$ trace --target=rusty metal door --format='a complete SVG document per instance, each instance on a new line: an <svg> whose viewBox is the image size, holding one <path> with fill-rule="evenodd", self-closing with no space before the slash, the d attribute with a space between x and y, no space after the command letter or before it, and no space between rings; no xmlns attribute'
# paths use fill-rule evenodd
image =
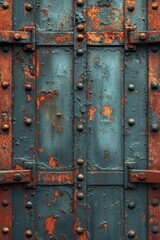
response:
<svg viewBox="0 0 160 240"><path fill-rule="evenodd" d="M0 151L0 240L77 240L123 240L127 239L144 240L160 240L160 133L159 128L160 112L159 79L160 49L159 51L160 33L160 0L17 0L0 0Z"/></svg>

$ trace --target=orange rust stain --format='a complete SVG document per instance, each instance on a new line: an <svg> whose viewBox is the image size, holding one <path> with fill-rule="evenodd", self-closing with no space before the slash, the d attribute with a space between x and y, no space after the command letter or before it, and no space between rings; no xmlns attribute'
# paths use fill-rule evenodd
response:
<svg viewBox="0 0 160 240"><path fill-rule="evenodd" d="M13 0L7 0L8 5L9 3L9 8L6 10L4 10L1 6L0 11L0 30L12 30L12 4Z"/></svg>
<svg viewBox="0 0 160 240"><path fill-rule="evenodd" d="M32 96L29 94L27 94L27 100L30 101L32 100Z"/></svg>
<svg viewBox="0 0 160 240"><path fill-rule="evenodd" d="M72 35L70 34L64 34L66 35L57 36L53 36L53 41L56 43L61 43L62 44L67 42L71 42L72 40Z"/></svg>
<svg viewBox="0 0 160 240"><path fill-rule="evenodd" d="M17 163L15 169L18 170L23 170L24 169L23 166L22 166L18 164Z"/></svg>
<svg viewBox="0 0 160 240"><path fill-rule="evenodd" d="M31 71L28 65L27 64L24 68L24 75L26 79L30 78L28 79L33 79L34 80L35 79L35 75L33 75L32 76Z"/></svg>
<svg viewBox="0 0 160 240"><path fill-rule="evenodd" d="M53 99L57 94L58 96L58 94L54 92L54 93L50 91L47 92L43 91L42 92L41 91L37 97L36 102L36 109L38 110L39 109L42 102L53 100Z"/></svg>
<svg viewBox="0 0 160 240"><path fill-rule="evenodd" d="M45 174L43 171L42 175L40 172L38 176L38 178L40 182L41 178L45 181L43 182L48 182L52 184L55 182L62 183L70 182L72 185L73 181L73 173L61 173L55 174L49 173Z"/></svg>
<svg viewBox="0 0 160 240"><path fill-rule="evenodd" d="M92 107L89 107L88 110L88 116L90 121L93 121L94 119L94 114L96 111L96 109Z"/></svg>
<svg viewBox="0 0 160 240"><path fill-rule="evenodd" d="M101 21L100 20L97 16L97 13L98 15L101 11L100 8L99 8L94 5L92 7L88 9L88 13L87 13L90 20L91 25L94 30L97 30L99 27Z"/></svg>
<svg viewBox="0 0 160 240"><path fill-rule="evenodd" d="M43 8L45 9L42 9L42 13L45 15L49 14L48 13L48 9L47 8Z"/></svg>
<svg viewBox="0 0 160 240"><path fill-rule="evenodd" d="M104 108L103 114L104 116L109 115L112 113L112 109L107 105L105 106L104 106L103 110Z"/></svg>
<svg viewBox="0 0 160 240"><path fill-rule="evenodd" d="M107 227L107 223L103 223L99 225L99 229L100 228L106 229Z"/></svg>
<svg viewBox="0 0 160 240"><path fill-rule="evenodd" d="M54 216L49 216L51 217L46 218L45 223L45 229L49 235L53 234L55 230L55 225L58 219L58 218Z"/></svg>
<svg viewBox="0 0 160 240"><path fill-rule="evenodd" d="M49 166L53 168L57 166L58 162L53 155L50 155L49 162Z"/></svg>
<svg viewBox="0 0 160 240"><path fill-rule="evenodd" d="M38 151L41 152L45 152L43 147L38 147Z"/></svg>
<svg viewBox="0 0 160 240"><path fill-rule="evenodd" d="M36 52L36 59L35 57L36 61L36 64L35 62L36 68L36 76L39 76L40 72L40 67L41 69L40 64L40 52L38 49Z"/></svg>
<svg viewBox="0 0 160 240"><path fill-rule="evenodd" d="M94 42L100 42L102 38L100 34L98 32L98 34L90 32L88 32L87 35L89 41L91 41L91 43Z"/></svg>
<svg viewBox="0 0 160 240"><path fill-rule="evenodd" d="M159 19L160 17L160 6L157 6L159 7L155 10L154 10L151 8L155 6L153 5L159 5L160 3L160 1L154 1L156 2L150 1L149 0L148 13L148 20L149 18L148 25L149 23L148 29L150 29L159 30L160 28L160 21L156 19Z"/></svg>
<svg viewBox="0 0 160 240"><path fill-rule="evenodd" d="M97 41L97 43L101 42L105 44L111 44L116 40L117 40L121 43L125 42L124 41L124 32L120 32L108 33L102 32L104 33L93 33L89 32L87 33L88 43L91 44L96 43Z"/></svg>
<svg viewBox="0 0 160 240"><path fill-rule="evenodd" d="M55 190L54 192L54 196L58 197L60 195L58 190Z"/></svg>

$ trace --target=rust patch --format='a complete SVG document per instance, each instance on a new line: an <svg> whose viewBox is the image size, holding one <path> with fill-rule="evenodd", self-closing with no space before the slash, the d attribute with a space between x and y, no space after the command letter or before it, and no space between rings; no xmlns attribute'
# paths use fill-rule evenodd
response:
<svg viewBox="0 0 160 240"><path fill-rule="evenodd" d="M57 182L61 184L67 184L65 183L72 184L73 184L73 173L71 172L66 172L68 173L62 172L46 172L40 171L38 174L38 181L42 183L44 182L45 183L51 184L51 185Z"/></svg>
<svg viewBox="0 0 160 240"><path fill-rule="evenodd" d="M96 43L107 44L111 44L116 40L120 43L124 43L124 32L111 32L113 33L108 32L104 32L98 33L88 32L87 35L88 44L92 45L92 44Z"/></svg>
<svg viewBox="0 0 160 240"><path fill-rule="evenodd" d="M45 229L49 235L53 234L55 230L55 225L58 219L58 217L53 216L49 216L51 217L46 218L45 223Z"/></svg>
<svg viewBox="0 0 160 240"><path fill-rule="evenodd" d="M99 226L100 229L107 229L107 223L101 223Z"/></svg>
<svg viewBox="0 0 160 240"><path fill-rule="evenodd" d="M49 166L53 168L57 166L58 162L53 155L50 155L49 162Z"/></svg>
<svg viewBox="0 0 160 240"><path fill-rule="evenodd" d="M72 41L72 35L69 33L64 34L66 35L56 35L58 36L54 35L53 37L53 41L58 44L67 43Z"/></svg>
<svg viewBox="0 0 160 240"><path fill-rule="evenodd" d="M97 16L97 13L98 15L101 11L100 8L99 8L94 5L90 8L89 8L87 13L90 20L91 25L94 30L97 30L99 27L101 21L100 20Z"/></svg>
<svg viewBox="0 0 160 240"><path fill-rule="evenodd" d="M48 14L48 10L49 9L46 8L42 9L42 11L43 15L47 15Z"/></svg>
<svg viewBox="0 0 160 240"><path fill-rule="evenodd" d="M97 110L93 107L89 107L88 109L88 113L89 121L93 121L94 119L94 115L96 111Z"/></svg>
<svg viewBox="0 0 160 240"><path fill-rule="evenodd" d="M112 110L107 104L106 106L104 106L103 110L104 108L103 113L104 116L112 114Z"/></svg>
<svg viewBox="0 0 160 240"><path fill-rule="evenodd" d="M53 100L56 95L57 97L58 93L57 92L47 91L49 92L45 91L41 91L37 97L36 100L36 109L38 110L39 109L42 102L49 101Z"/></svg>

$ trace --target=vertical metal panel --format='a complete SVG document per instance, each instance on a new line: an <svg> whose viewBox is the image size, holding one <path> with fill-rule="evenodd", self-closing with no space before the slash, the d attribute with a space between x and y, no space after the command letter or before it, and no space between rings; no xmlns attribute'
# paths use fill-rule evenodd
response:
<svg viewBox="0 0 160 240"><path fill-rule="evenodd" d="M115 47L116 48L90 48L88 51L88 55L87 59L88 63L88 106L87 110L88 114L88 121L87 150L88 168L91 169L104 170L108 169L117 170L115 169L122 170L123 168L123 148L124 144L123 139L123 75L123 50L119 48Z"/></svg>
<svg viewBox="0 0 160 240"><path fill-rule="evenodd" d="M153 46L149 47L148 58L148 77L149 75L148 84L148 124L148 168L152 170L160 170L160 152L159 148L160 142L160 134L159 130L160 118L160 112L159 81L159 71L160 57L159 46ZM160 185L156 185L152 184L154 185L149 185L148 190L148 240L158 240L160 237L160 209L159 205L160 197ZM159 15L160 17L160 1L154 1L148 0L148 30L159 30L160 28ZM155 85L157 84L158 88L157 90L152 87Z"/></svg>
<svg viewBox="0 0 160 240"><path fill-rule="evenodd" d="M146 121L147 107L147 48L140 46L142 47L137 47L136 52L130 52L126 53L125 58L125 162L131 163L134 162L136 163L136 168L141 169L147 169L147 135L146 131L147 125ZM131 183L125 193L125 212L126 222L125 226L127 239L132 238L142 239L147 240L147 229L146 225L147 219L147 197L146 199L147 190L146 186L141 184L134 186ZM138 31L142 30L146 30L147 26L147 18L145 9L147 8L146 1L126 1L125 7L126 13L126 27L136 25ZM134 11L130 11L132 4L135 9ZM128 166L126 164L126 172Z"/></svg>
<svg viewBox="0 0 160 240"><path fill-rule="evenodd" d="M11 96L12 86L12 49L6 46L2 46L0 50L0 85L1 83L0 90L0 100L1 104L0 111L0 132L1 136L0 145L1 145L0 150L0 169L11 169L12 165L12 116L11 118L12 110L12 100ZM0 189L0 239L9 240L12 238L12 186L2 186ZM12 30L12 0L9 0L7 9L4 8L4 3L5 2L1 1L0 6L0 30ZM3 87L7 85L5 83L10 85L6 88Z"/></svg>

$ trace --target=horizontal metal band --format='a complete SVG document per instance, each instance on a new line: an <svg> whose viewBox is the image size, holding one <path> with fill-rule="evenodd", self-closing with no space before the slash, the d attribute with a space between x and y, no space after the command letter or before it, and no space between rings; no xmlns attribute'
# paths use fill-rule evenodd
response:
<svg viewBox="0 0 160 240"><path fill-rule="evenodd" d="M13 44L17 43L17 44L21 43L23 44L32 43L32 32L22 31L15 31L17 32L12 31L8 31L0 30L0 43L15 43Z"/></svg>
<svg viewBox="0 0 160 240"><path fill-rule="evenodd" d="M73 33L71 32L58 33L56 32L36 32L36 45L46 46L59 45L73 45Z"/></svg>
<svg viewBox="0 0 160 240"><path fill-rule="evenodd" d="M19 183L25 183L32 182L33 178L32 180L32 171L30 170L0 170L0 185L2 184Z"/></svg>
<svg viewBox="0 0 160 240"><path fill-rule="evenodd" d="M151 183L160 183L160 171L154 170L140 170L132 169L130 170L129 171L129 181L132 182Z"/></svg>
<svg viewBox="0 0 160 240"><path fill-rule="evenodd" d="M87 173L87 185L104 186L120 185L124 185L124 172L122 171L102 171L104 172L98 171L90 171L88 172ZM36 185L73 185L74 183L74 172L69 171L61 172L42 171L38 171Z"/></svg>

